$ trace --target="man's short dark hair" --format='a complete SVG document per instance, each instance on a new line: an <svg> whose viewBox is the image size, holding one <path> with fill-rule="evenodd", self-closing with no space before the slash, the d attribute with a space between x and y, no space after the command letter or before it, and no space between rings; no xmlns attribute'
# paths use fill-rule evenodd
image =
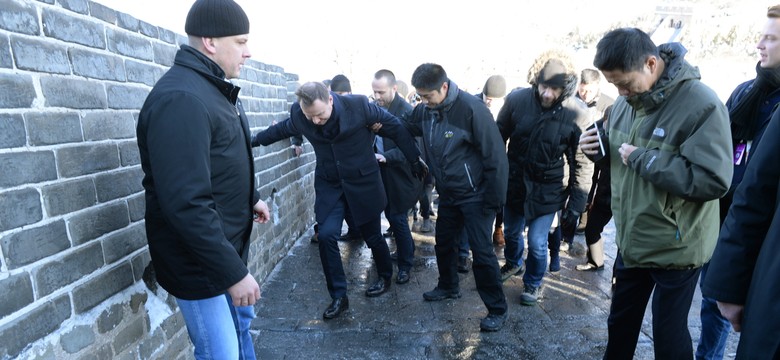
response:
<svg viewBox="0 0 780 360"><path fill-rule="evenodd" d="M330 86L331 91L336 92L340 92L351 93L351 85L349 79L344 75L340 74L333 77L331 81Z"/></svg>
<svg viewBox="0 0 780 360"><path fill-rule="evenodd" d="M381 69L374 74L374 78L378 80L384 78L386 78L389 85L392 86L396 84L396 78L393 72L389 70L385 69Z"/></svg>
<svg viewBox="0 0 780 360"><path fill-rule="evenodd" d="M598 70L592 69L583 69L581 73L581 76L580 83L586 85L594 83L600 83L601 78L600 77L600 73Z"/></svg>
<svg viewBox="0 0 780 360"><path fill-rule="evenodd" d="M595 54L593 65L601 71L609 71L618 70L624 72L640 71L649 57L654 56L658 57L659 53L657 47L653 42L649 35L637 28L621 28L610 31L598 42L596 56Z"/></svg>
<svg viewBox="0 0 780 360"><path fill-rule="evenodd" d="M294 94L298 97L298 100L302 106L310 106L317 100L321 100L327 103L329 99L329 93L327 87L323 83L319 82L307 82L299 87Z"/></svg>
<svg viewBox="0 0 780 360"><path fill-rule="evenodd" d="M422 90L439 90L446 81L448 80L447 75L443 67L437 64L430 63L426 63L417 67L412 76L411 82L413 87Z"/></svg>

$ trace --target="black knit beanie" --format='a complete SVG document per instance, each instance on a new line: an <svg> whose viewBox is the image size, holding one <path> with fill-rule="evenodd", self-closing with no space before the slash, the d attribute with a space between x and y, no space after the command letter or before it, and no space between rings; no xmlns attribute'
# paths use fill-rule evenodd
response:
<svg viewBox="0 0 780 360"><path fill-rule="evenodd" d="M249 34L249 20L246 14L239 4L232 0L197 0L192 6L187 16L185 24L185 32L189 35L204 37L222 37Z"/></svg>

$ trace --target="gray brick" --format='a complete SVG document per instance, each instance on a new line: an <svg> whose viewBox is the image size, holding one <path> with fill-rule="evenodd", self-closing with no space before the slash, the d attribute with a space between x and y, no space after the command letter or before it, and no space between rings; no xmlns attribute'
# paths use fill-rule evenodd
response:
<svg viewBox="0 0 780 360"><path fill-rule="evenodd" d="M10 43L8 37L4 34L0 34L0 68L13 68L13 60L11 54L10 47Z"/></svg>
<svg viewBox="0 0 780 360"><path fill-rule="evenodd" d="M122 12L117 12L117 26L132 32L138 32L139 28L139 20L133 16Z"/></svg>
<svg viewBox="0 0 780 360"><path fill-rule="evenodd" d="M143 223L138 222L131 225L127 228L115 232L103 239L103 256L107 264L110 264L125 257L131 253L147 245L145 233L145 227Z"/></svg>
<svg viewBox="0 0 780 360"><path fill-rule="evenodd" d="M131 266L129 262L125 262L91 279L85 283L78 286L72 291L75 312L79 314L89 310L113 295L133 284L133 276Z"/></svg>
<svg viewBox="0 0 780 360"><path fill-rule="evenodd" d="M116 24L117 18L117 11L102 4L93 1L89 1L90 14L94 17L110 24Z"/></svg>
<svg viewBox="0 0 780 360"><path fill-rule="evenodd" d="M148 336L141 341L138 348L140 357L142 359L150 359L155 353L162 352L165 344L163 336L159 328L154 331Z"/></svg>
<svg viewBox="0 0 780 360"><path fill-rule="evenodd" d="M165 333L166 339L170 340L186 326L183 316L180 311L176 311L175 313L163 321L161 326Z"/></svg>
<svg viewBox="0 0 780 360"><path fill-rule="evenodd" d="M170 30L160 27L158 27L159 31L159 39L167 43L171 44L176 45L176 33Z"/></svg>
<svg viewBox="0 0 780 360"><path fill-rule="evenodd" d="M149 37L157 39L159 37L158 28L157 26L144 21L140 21L139 24L139 31L140 33Z"/></svg>
<svg viewBox="0 0 780 360"><path fill-rule="evenodd" d="M127 200L130 214L131 222L139 221L144 219L145 211L145 196L144 192L139 194L131 197Z"/></svg>
<svg viewBox="0 0 780 360"><path fill-rule="evenodd" d="M142 106L150 90L150 89L146 87L122 85L120 84L108 84L106 88L108 100L108 107L114 109L140 109Z"/></svg>
<svg viewBox="0 0 780 360"><path fill-rule="evenodd" d="M23 146L26 144L26 131L23 118L21 114L0 114L0 149L7 148L11 148Z"/></svg>
<svg viewBox="0 0 780 360"><path fill-rule="evenodd" d="M32 35L36 35L40 33L36 8L32 3L16 0L0 1L0 29L4 29L9 31L14 32Z"/></svg>
<svg viewBox="0 0 780 360"><path fill-rule="evenodd" d="M127 112L105 111L99 111L95 112L91 112L85 115L82 121L85 139L89 141L95 141L111 139L126 139L135 137L135 121L131 113Z"/></svg>
<svg viewBox="0 0 780 360"><path fill-rule="evenodd" d="M91 349L87 352L75 359L77 360L96 360L113 359L113 352L110 344L104 344L95 349Z"/></svg>
<svg viewBox="0 0 780 360"><path fill-rule="evenodd" d="M40 203L40 196L35 189L27 188L13 191L0 192L0 232L35 223L42 219L42 211ZM0 166L5 171L6 168Z"/></svg>
<svg viewBox="0 0 780 360"><path fill-rule="evenodd" d="M42 13L43 29L46 36L64 41L101 49L106 49L105 27L103 23L64 12L53 9L44 9Z"/></svg>
<svg viewBox="0 0 780 360"><path fill-rule="evenodd" d="M114 329L121 323L124 318L124 312L125 304L121 303L113 304L108 308L106 309L97 317L96 322L98 331L100 334L104 334Z"/></svg>
<svg viewBox="0 0 780 360"><path fill-rule="evenodd" d="M54 154L50 151L39 151L37 152L24 152L0 154L0 169L3 169L3 176L0 176L0 188L17 186L23 184L34 183L56 179L57 177Z"/></svg>
<svg viewBox="0 0 780 360"><path fill-rule="evenodd" d="M0 339L4 339L0 344L0 354L5 358L15 358L24 349L30 344L54 332L61 324L64 321L70 317L71 313L70 301L66 294L55 299L41 303L38 307L15 319L0 327Z"/></svg>
<svg viewBox="0 0 780 360"><path fill-rule="evenodd" d="M74 112L33 112L25 114L25 118L27 122L27 128L29 131L29 144L35 146L41 146L84 141L83 140L80 118L78 114Z"/></svg>
<svg viewBox="0 0 780 360"><path fill-rule="evenodd" d="M134 82L141 83L152 86L162 77L166 70L161 67L130 60L125 60L125 66L128 82Z"/></svg>
<svg viewBox="0 0 780 360"><path fill-rule="evenodd" d="M80 245L111 232L125 227L129 224L128 211L125 203L116 203L87 210L71 217L68 223L69 232L74 246Z"/></svg>
<svg viewBox="0 0 780 360"><path fill-rule="evenodd" d="M64 74L70 74L71 72L69 60L67 54L67 48L63 45L37 39L25 38L18 36L12 36L10 40L16 66L18 69L49 73Z"/></svg>
<svg viewBox="0 0 780 360"><path fill-rule="evenodd" d="M143 274L144 270L151 260L149 254L148 249L146 249L140 253L136 255L131 259L131 263L133 267L133 273L135 281L141 281Z"/></svg>
<svg viewBox="0 0 780 360"><path fill-rule="evenodd" d="M125 31L111 29L107 29L108 43L108 49L115 53L143 60L152 61L153 59L153 53L150 39Z"/></svg>
<svg viewBox="0 0 780 360"><path fill-rule="evenodd" d="M29 273L25 272L9 276L11 277L0 280L0 293L3 294L3 300L0 304L0 319L30 304L34 301L34 296L32 287L32 283Z"/></svg>
<svg viewBox="0 0 780 360"><path fill-rule="evenodd" d="M119 167L119 158L117 146L113 144L100 144L98 145L83 145L64 148L56 150L58 168L62 177L72 177L89 174L114 169Z"/></svg>
<svg viewBox="0 0 780 360"><path fill-rule="evenodd" d="M91 326L85 325L77 325L68 331L62 334L60 338L60 344L67 354L73 354L91 345L95 342L95 335Z"/></svg>
<svg viewBox="0 0 780 360"><path fill-rule="evenodd" d="M105 202L144 191L141 182L144 174L140 166L134 167L115 172L101 174L96 177L95 182L99 202Z"/></svg>
<svg viewBox="0 0 780 360"><path fill-rule="evenodd" d="M124 82L126 78L124 66L124 61L119 57L111 54L107 54L78 48L71 48L69 51L74 74L98 79L119 81Z"/></svg>
<svg viewBox="0 0 780 360"><path fill-rule="evenodd" d="M102 83L94 81L63 77L45 76L40 79L42 92L45 98L45 105L48 107L62 107L74 109L105 109L107 105L105 90Z"/></svg>
<svg viewBox="0 0 780 360"><path fill-rule="evenodd" d="M78 13L86 15L89 14L89 8L88 4L86 0L58 0L59 4L64 8Z"/></svg>
<svg viewBox="0 0 780 360"><path fill-rule="evenodd" d="M127 141L119 144L120 157L122 166L131 166L140 164L140 153L136 141ZM0 125L0 130L2 129L2 125ZM0 134L0 139L2 136ZM0 144L2 144L1 140Z"/></svg>
<svg viewBox="0 0 780 360"><path fill-rule="evenodd" d="M8 268L13 269L32 263L58 253L70 247L70 242L67 235L65 222L62 219L42 226L25 229L19 232L4 236L0 243L1 244Z"/></svg>
<svg viewBox="0 0 780 360"><path fill-rule="evenodd" d="M114 337L113 345L115 352L119 353L127 349L132 345L137 343L142 340L146 332L146 323L144 317L136 317L132 322L118 332ZM131 358L135 360L135 357Z"/></svg>
<svg viewBox="0 0 780 360"><path fill-rule="evenodd" d="M63 288L87 275L92 273L105 264L100 243L91 243L55 260L48 261L33 272L34 279L39 296L42 297L52 293L57 290Z"/></svg>
<svg viewBox="0 0 780 360"><path fill-rule="evenodd" d="M165 66L169 67L173 65L174 61L175 55L178 50L176 46L164 43L154 42L153 47L155 63Z"/></svg>
<svg viewBox="0 0 780 360"><path fill-rule="evenodd" d="M44 207L48 216L57 216L77 211L97 204L97 199L95 186L92 178L84 178L76 180L61 182L45 186L41 190Z"/></svg>
<svg viewBox="0 0 780 360"><path fill-rule="evenodd" d="M4 73L0 73L0 88L5 89L11 89L11 91L0 91L0 108L29 108L37 97L32 78L31 76L24 74Z"/></svg>

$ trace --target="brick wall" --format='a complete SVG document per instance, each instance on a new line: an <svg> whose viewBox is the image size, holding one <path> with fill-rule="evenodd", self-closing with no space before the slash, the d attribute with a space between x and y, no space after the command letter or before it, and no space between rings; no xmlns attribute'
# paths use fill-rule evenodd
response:
<svg viewBox="0 0 780 360"><path fill-rule="evenodd" d="M136 117L148 91L172 63L175 52L186 37L87 0L1 0L0 9L0 285L0 358L61 359L171 359L192 357L186 330L172 298L152 283L141 281L149 260L143 219L144 205L139 155L135 138ZM307 142L303 157L294 158L289 142L285 141L254 150L259 192L272 208L273 224L254 226L250 255L250 270L261 283L313 220L313 180L314 156ZM298 77L277 66L249 60L236 84L242 87L241 96L254 131L286 117Z"/></svg>

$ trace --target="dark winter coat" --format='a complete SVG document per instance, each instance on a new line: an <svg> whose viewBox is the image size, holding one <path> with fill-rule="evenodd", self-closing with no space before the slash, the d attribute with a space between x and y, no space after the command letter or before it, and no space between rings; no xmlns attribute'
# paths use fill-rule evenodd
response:
<svg viewBox="0 0 780 360"><path fill-rule="evenodd" d="M542 108L538 95L537 86L514 90L506 97L505 102L498 115L497 122L502 138L509 141L507 152L509 164L509 184L507 194L507 206L531 219L563 209L565 203L567 209L579 214L584 211L591 182L593 165L578 147L580 134L590 125L591 120L583 102L573 96L576 86L576 77L572 83L568 84L558 101L549 109Z"/></svg>
<svg viewBox="0 0 780 360"><path fill-rule="evenodd" d="M384 155L386 159L386 163L380 163L380 168L386 191L388 201L385 210L385 214L396 214L408 211L415 203L422 188L422 182L415 177L411 171L411 164L406 158L401 150L391 138L383 138ZM396 94L388 109L389 113L399 118L402 122L406 122L413 109L414 108L398 94Z"/></svg>
<svg viewBox="0 0 780 360"><path fill-rule="evenodd" d="M190 300L207 298L222 294L249 273L246 265L253 214L252 207L259 199L254 182L254 164L250 146L250 132L245 114L238 96L240 88L223 79L225 75L218 65L193 48L183 45L175 57L174 65L157 83L149 94L139 114L137 133L146 199L146 229L150 253L159 284L175 297Z"/></svg>
<svg viewBox="0 0 780 360"><path fill-rule="evenodd" d="M765 131L764 137L773 141L765 141L754 151L753 158L747 167L744 178L736 190L733 202L724 223L702 287L702 294L722 302L745 305L741 333L736 359L780 359L780 303L780 277L780 197L778 192L780 183L780 167L776 165L780 150L780 142L776 141L780 136L780 113L776 112Z"/></svg>
<svg viewBox="0 0 780 360"><path fill-rule="evenodd" d="M252 141L252 146L267 145L295 135L304 135L311 144L316 155L315 182L315 214L317 223L323 223L339 199L344 196L356 225L359 226L378 217L385 208L387 201L384 187L373 148L376 134L370 130L370 126L378 122L383 124L377 135L394 140L406 158L415 161L420 155L413 138L402 124L400 120L375 104L369 103L367 97L360 95L340 95L330 92L333 99L333 110L327 124L319 127L305 117L298 102L293 104L290 110L290 118L271 126L267 129L256 134ZM337 132L334 137L329 137L323 127L337 126Z"/></svg>
<svg viewBox="0 0 780 360"><path fill-rule="evenodd" d="M456 205L482 201L484 208L496 211L502 207L506 198L507 165L503 142L490 112L481 100L466 92L460 90L454 82L450 80L446 97L442 103L433 108L423 105L416 106L412 114L409 124L414 136L422 136L424 148L428 156L430 171L434 177L440 203Z"/></svg>

